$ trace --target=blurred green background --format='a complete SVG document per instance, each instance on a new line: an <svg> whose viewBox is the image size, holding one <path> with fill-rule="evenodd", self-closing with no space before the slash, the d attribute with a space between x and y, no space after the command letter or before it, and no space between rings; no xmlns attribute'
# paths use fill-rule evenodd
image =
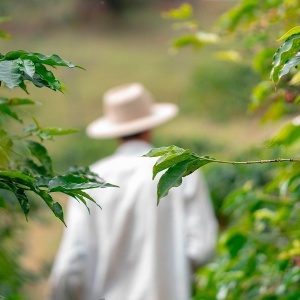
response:
<svg viewBox="0 0 300 300"><path fill-rule="evenodd" d="M192 150L202 155L211 155L218 158L229 159L235 157L246 149L257 146L262 147L261 143L274 129L274 124L261 126L258 116L249 114L247 110L251 89L259 79L246 64L236 64L218 61L212 55L211 47L196 51L187 48L175 54L170 48L171 40L181 32L174 29L172 23L160 17L162 12L178 6L182 1L124 1L125 9L116 5L115 1L79 0L38 0L25 0L17 4L7 0L1 0L0 11L2 16L10 16L11 20L2 26L12 37L10 40L1 40L1 53L19 49L47 54L54 53L86 69L59 69L54 72L62 80L66 87L65 94L29 87L29 97L42 104L25 113L28 124L32 122L30 114L34 114L42 126L52 126L66 128L77 128L79 133L58 138L53 142L46 143L57 171L61 171L72 165L87 165L111 153L116 145L115 141L107 140L91 140L84 135L87 124L101 115L101 97L107 89L117 85L135 81L142 82L154 95L158 102L167 101L177 103L182 111L176 119L155 131L154 142L156 146L175 144ZM30 299L44 299L47 292L46 283L52 261L60 240L63 225L42 207L38 215L30 218L22 233L23 265L37 273L25 287L24 293ZM221 173L217 167L204 168L216 207L221 199L237 181L237 172L230 167ZM227 9L234 5L236 1L192 1L199 21L203 29L209 29L217 18ZM1 86L2 95L27 97L22 90L10 91ZM114 10L109 7L110 2Z"/></svg>

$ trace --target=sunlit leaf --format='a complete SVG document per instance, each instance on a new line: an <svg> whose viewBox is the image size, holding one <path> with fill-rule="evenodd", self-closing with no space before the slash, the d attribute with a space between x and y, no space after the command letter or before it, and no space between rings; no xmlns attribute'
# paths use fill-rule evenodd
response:
<svg viewBox="0 0 300 300"><path fill-rule="evenodd" d="M1 178L8 179L16 179L21 181L19 182L24 182L24 183L28 182L29 183L35 182L37 179L33 177L27 175L21 172L17 171L0 171L0 180Z"/></svg>
<svg viewBox="0 0 300 300"><path fill-rule="evenodd" d="M300 33L300 26L296 26L298 27L295 27L291 29L278 39L277 41L281 41L285 40L289 37L294 34L296 34Z"/></svg>
<svg viewBox="0 0 300 300"><path fill-rule="evenodd" d="M173 41L173 46L176 48L182 48L188 46L192 46L196 48L203 47L204 45L217 43L219 39L218 35L207 33L202 32L198 32L195 34L191 34L183 36L178 38Z"/></svg>
<svg viewBox="0 0 300 300"><path fill-rule="evenodd" d="M186 20L191 18L193 14L193 10L192 6L187 3L183 3L179 8L170 10L170 11L162 13L162 17L170 19L181 20Z"/></svg>
<svg viewBox="0 0 300 300"><path fill-rule="evenodd" d="M271 71L271 76L270 76L274 83L277 84L281 77L285 74L287 74L292 67L297 66L298 62L298 59L294 60L293 59L291 64L287 63L296 56L300 48L300 33L298 33L290 36L276 52L274 55L273 60L273 67Z"/></svg>
<svg viewBox="0 0 300 300"><path fill-rule="evenodd" d="M255 19L255 16L254 11L258 8L258 4L257 1L247 0L245 1L241 1L234 7L228 11L220 18L218 22L220 26L230 31L232 31L236 29L239 24L243 21L245 22L249 22Z"/></svg>
<svg viewBox="0 0 300 300"><path fill-rule="evenodd" d="M219 51L214 54L217 59L227 61L234 62L238 62L242 61L242 58L238 51L230 50L232 51Z"/></svg>
<svg viewBox="0 0 300 300"><path fill-rule="evenodd" d="M20 69L22 71L30 77L34 77L33 76L35 72L35 67L34 63L30 60L26 59L22 60L21 59L20 64L21 64Z"/></svg>
<svg viewBox="0 0 300 300"><path fill-rule="evenodd" d="M181 154L182 153L186 150L179 147L173 145L171 146L156 148L154 148L148 152L148 153L143 156L148 157L155 157L162 156L169 153L177 154Z"/></svg>
<svg viewBox="0 0 300 300"><path fill-rule="evenodd" d="M274 88L272 82L270 81L261 81L258 85L253 88L251 96L251 102L249 106L250 109L255 110L261 106L264 102L271 94Z"/></svg>
<svg viewBox="0 0 300 300"><path fill-rule="evenodd" d="M22 81L21 76L21 70L20 70L18 62L15 60L11 61L7 61L3 60L5 61L0 61L0 81L3 81L6 86L11 89L15 87L18 87Z"/></svg>
<svg viewBox="0 0 300 300"><path fill-rule="evenodd" d="M300 52L298 52L295 56L288 60L283 66L279 74L279 78L280 78L285 75L289 73L292 68L297 68L300 62Z"/></svg>
<svg viewBox="0 0 300 300"><path fill-rule="evenodd" d="M157 203L159 203L161 198L167 196L171 188L180 186L182 183L182 178L189 175L201 167L209 163L213 162L213 160L209 158L202 157L196 158L192 157L176 164L171 167L163 174L159 180L157 188Z"/></svg>

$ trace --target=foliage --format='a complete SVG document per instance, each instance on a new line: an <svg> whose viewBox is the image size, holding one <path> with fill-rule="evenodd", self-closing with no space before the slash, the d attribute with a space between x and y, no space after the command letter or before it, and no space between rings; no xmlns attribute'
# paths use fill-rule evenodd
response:
<svg viewBox="0 0 300 300"><path fill-rule="evenodd" d="M5 126L8 122L5 118L10 118L22 123L22 119L16 111L15 107L26 105L31 105L35 103L30 99L10 98L0 98L0 111L2 115L1 130L1 144L0 186L2 190L8 191L14 194L19 202L24 214L27 218L30 208L28 193L31 192L42 198L55 215L64 223L63 211L61 205L53 200L51 193L56 192L61 192L73 197L82 202L86 205L86 200L94 201L91 197L82 190L99 187L104 188L112 185L104 182L98 175L93 173L87 168L70 168L65 175L56 175L53 170L51 159L47 152L46 148L39 142L32 140L28 138L38 137L40 141L49 140L53 140L54 136L59 135L68 134L76 131L72 129L64 130L60 128L41 127L33 117L34 124L24 127L22 135L12 135ZM20 50L18 51L12 51L6 54L0 54L0 82L10 88L19 87L28 93L25 81L31 81L37 88L46 87L56 91L62 91L62 84L46 66L56 67L63 66L71 68L76 66L55 54L50 56L39 53L33 53ZM1 197L0 206L6 209L6 201Z"/></svg>
<svg viewBox="0 0 300 300"><path fill-rule="evenodd" d="M263 164L268 163L291 162L300 162L300 159L295 159L289 158L285 159L281 158L249 161L229 161L219 160L209 156L200 156L192 152L188 149L183 149L176 146L167 146L169 147L154 148L144 156L149 157L159 157L153 168L153 177L154 179L159 172L166 170L159 180L157 190L157 200L158 204L162 197L166 196L171 188L180 186L182 182L182 178L189 175L198 169L210 163L238 164Z"/></svg>
<svg viewBox="0 0 300 300"><path fill-rule="evenodd" d="M213 299L223 300L246 299L299 299L300 295L299 284L300 276L299 209L299 159L286 158L240 161L228 161L218 160L209 156L200 156L188 150L174 146L152 149L146 156L160 156L153 168L153 176L164 170L158 184L158 201L168 193L169 189L180 185L183 177L210 163L242 165L276 162L285 162L281 164L274 164L268 171L268 181L255 185L255 178L249 178L238 188L230 192L225 198L220 207L220 214L225 216L227 221L221 233L214 261L198 271L196 278L194 300ZM230 60L237 63L246 58L261 78L261 82L253 89L250 109L264 108L265 112L263 120L280 118L288 112L293 115L297 115L297 104L299 100L299 36L299 27L295 27L300 6L298 1L263 1L241 0L219 20L216 34L222 42L227 38L238 39L237 50L222 51L218 58ZM293 157L299 150L299 116L289 121L266 143L270 147L277 146L277 154ZM198 23L194 21L192 27L192 10L185 5L166 14L177 21L183 16L185 28L189 30L188 36L190 42L174 43L177 48L189 45L196 47L207 45L190 38L191 34L197 37ZM276 47L274 35L281 31L283 36L277 40L283 45ZM181 36L178 41L185 41Z"/></svg>
<svg viewBox="0 0 300 300"><path fill-rule="evenodd" d="M32 115L33 124L24 127L23 115L19 110L25 107L37 104L29 98L12 98L0 97L0 226L0 236L1 240L0 255L0 298L11 299L25 299L20 291L25 282L30 280L31 274L21 267L19 260L22 253L24 236L19 236L24 226L20 217L20 207L27 220L30 211L37 212L36 207L43 201L56 217L64 223L63 209L60 203L54 200L52 193L59 192L72 197L87 206L87 201L95 202L84 190L98 187L103 188L113 186L85 167L71 167L65 174L59 174L54 171L51 158L42 142L53 139L57 136L74 133L75 129L64 129L53 127L42 127ZM65 67L73 68L78 67L56 55L47 55L21 50L9 52L5 54L0 54L0 87L12 89L19 87L28 94L27 83L30 83L39 88L45 87L55 91L64 91L63 85L48 68ZM22 132L18 133L16 125L11 122L19 124L22 128ZM7 37L1 30L0 36Z"/></svg>

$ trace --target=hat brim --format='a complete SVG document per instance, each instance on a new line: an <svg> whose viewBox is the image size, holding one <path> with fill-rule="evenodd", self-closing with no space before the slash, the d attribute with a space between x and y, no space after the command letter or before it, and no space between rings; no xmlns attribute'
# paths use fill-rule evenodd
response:
<svg viewBox="0 0 300 300"><path fill-rule="evenodd" d="M86 132L89 137L102 139L107 138L116 138L131 135L151 129L156 127L166 122L176 116L178 112L178 108L175 104L167 103L159 103L157 104L153 104L151 114L145 117L131 121L127 122L119 123L115 123L105 117L97 119L88 125Z"/></svg>

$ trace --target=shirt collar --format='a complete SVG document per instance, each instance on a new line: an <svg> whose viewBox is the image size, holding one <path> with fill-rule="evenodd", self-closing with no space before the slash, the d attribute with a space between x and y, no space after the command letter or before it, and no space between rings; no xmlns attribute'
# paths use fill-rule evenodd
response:
<svg viewBox="0 0 300 300"><path fill-rule="evenodd" d="M132 140L130 141L125 142L119 146L115 153L118 155L141 156L145 154L150 151L153 147L150 143L140 140Z"/></svg>

